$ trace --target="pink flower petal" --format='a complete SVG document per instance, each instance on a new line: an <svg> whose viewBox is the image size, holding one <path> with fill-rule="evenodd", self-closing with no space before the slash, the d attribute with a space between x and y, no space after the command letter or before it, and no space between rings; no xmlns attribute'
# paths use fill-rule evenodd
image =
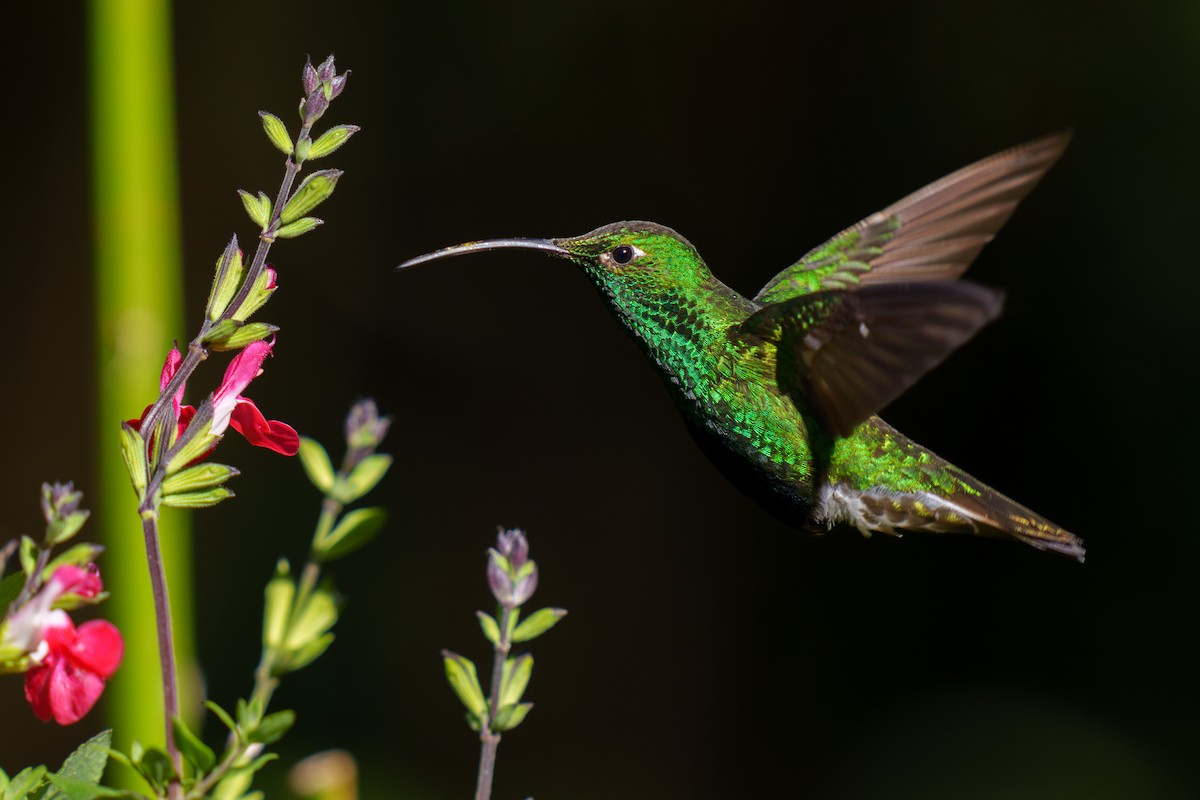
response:
<svg viewBox="0 0 1200 800"><path fill-rule="evenodd" d="M76 640L69 655L70 659L79 666L105 679L111 677L119 666L123 657L124 647L123 637L113 624L105 620L93 620L83 624L78 628Z"/></svg>
<svg viewBox="0 0 1200 800"><path fill-rule="evenodd" d="M212 396L213 408L213 420L211 432L216 435L221 435L228 427L233 410L241 399L240 395L260 372L262 363L271 352L272 344L261 340L252 343L241 350L230 363L220 386Z"/></svg>
<svg viewBox="0 0 1200 800"><path fill-rule="evenodd" d="M50 580L58 587L58 594L70 593L87 598L93 598L103 590L103 586L98 569L95 564L88 564L85 569L74 565L66 565L57 569Z"/></svg>
<svg viewBox="0 0 1200 800"><path fill-rule="evenodd" d="M174 376L182 362L182 356L177 346L174 346L168 355L160 376L160 392L166 389L167 385ZM184 392L185 386L181 385L175 396L173 397L172 402L176 417L178 417Z"/></svg>
<svg viewBox="0 0 1200 800"><path fill-rule="evenodd" d="M266 448L287 456L295 456L299 448L299 437L297 432L284 422L266 419L250 399L239 397L230 419L230 424L253 445Z"/></svg>

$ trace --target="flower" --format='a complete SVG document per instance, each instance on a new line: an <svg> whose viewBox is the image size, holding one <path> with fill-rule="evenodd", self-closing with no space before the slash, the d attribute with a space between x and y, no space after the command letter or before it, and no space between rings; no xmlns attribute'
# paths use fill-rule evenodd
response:
<svg viewBox="0 0 1200 800"><path fill-rule="evenodd" d="M95 620L84 623L77 629L64 611L52 611L44 633L43 645L34 658L38 665L26 672L25 695L36 716L44 722L52 718L60 725L72 724L88 713L102 694L106 681L116 671L123 657L124 642L117 628L105 620Z"/></svg>
<svg viewBox="0 0 1200 800"><path fill-rule="evenodd" d="M94 564L89 564L86 568L70 565L59 567L38 593L10 616L3 637L5 643L13 644L25 652L37 654L46 638L46 629L66 614L53 609L56 603L65 596L72 595L82 598L95 598L103 588L98 570Z"/></svg>
<svg viewBox="0 0 1200 800"><path fill-rule="evenodd" d="M295 430L283 422L266 419L251 400L240 394L261 371L262 363L272 350L273 342L257 341L246 346L232 360L219 387L212 395L213 419L210 435L218 436L231 426L240 433L253 445L267 448L284 455L295 455L299 448L299 436ZM177 433L181 435L196 413L194 406L181 404L184 389L182 385L172 400L172 407L177 424ZM169 353L160 378L160 392L165 389L183 360L177 347ZM129 420L129 425L139 431L150 407L148 406L139 420Z"/></svg>
<svg viewBox="0 0 1200 800"><path fill-rule="evenodd" d="M221 435L230 425L254 445L267 448L288 456L295 455L299 449L299 436L295 430L283 422L266 419L253 402L241 394L253 379L262 372L261 366L266 357L271 354L273 342L262 340L248 345L237 354L228 367L221 385L212 396L213 410L213 421L210 434Z"/></svg>

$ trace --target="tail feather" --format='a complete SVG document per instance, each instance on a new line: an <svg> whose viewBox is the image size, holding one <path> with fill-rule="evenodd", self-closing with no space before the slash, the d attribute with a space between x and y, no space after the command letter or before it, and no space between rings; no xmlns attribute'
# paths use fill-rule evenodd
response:
<svg viewBox="0 0 1200 800"><path fill-rule="evenodd" d="M875 531L894 534L899 530L923 531L935 533L966 533L990 537L1015 539L1042 550L1056 552L1084 562L1085 550L1080 538L1000 493L898 433L875 416L853 433L858 445L871 446L871 459L837 458L819 493L815 516L828 524L849 523L867 535Z"/></svg>

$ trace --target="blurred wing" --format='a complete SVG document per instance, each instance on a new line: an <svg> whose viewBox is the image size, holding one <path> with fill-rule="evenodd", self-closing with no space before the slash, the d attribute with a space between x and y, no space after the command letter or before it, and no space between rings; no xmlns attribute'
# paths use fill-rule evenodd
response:
<svg viewBox="0 0 1200 800"><path fill-rule="evenodd" d="M848 436L855 427L889 403L999 314L1003 294L966 281L870 285L853 292L822 291L763 307L744 322L738 332L774 342L777 347L777 381L799 407L811 411L836 437Z"/></svg>
<svg viewBox="0 0 1200 800"><path fill-rule="evenodd" d="M1044 137L997 154L966 167L914 193L835 236L774 277L753 299L765 305L829 289L851 289L861 284L910 281L950 281L958 278L1012 214L1017 205L1061 156L1071 136L1065 132Z"/></svg>

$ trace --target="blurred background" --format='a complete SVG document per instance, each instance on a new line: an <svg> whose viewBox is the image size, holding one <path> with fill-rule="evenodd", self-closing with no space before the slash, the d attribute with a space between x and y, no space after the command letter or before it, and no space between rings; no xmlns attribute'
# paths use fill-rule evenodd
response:
<svg viewBox="0 0 1200 800"><path fill-rule="evenodd" d="M365 797L451 798L471 793L479 747L441 673L440 648L487 660L473 611L491 606L482 568L497 525L526 528L543 577L534 604L568 607L568 620L536 643L531 717L500 746L496 797L1177 798L1197 791L1198 685L1195 419L1186 403L1194 309L1200 6L1180 0L1143 8L1079 2L768 3L764 2L289 3L212 1L175 7L173 54L186 323L152 348L195 334L216 259L230 234L255 237L234 189L276 191L283 160L264 138L255 112L269 109L294 127L302 61L332 53L354 76L323 123L356 122L364 130L324 164L347 170L317 232L272 250L282 290L259 318L282 326L275 356L251 393L262 409L340 452L341 419L353 400L370 395L396 419L388 446L398 460L374 498L393 512L383 537L333 569L348 602L331 652L284 684L277 702L300 712L283 763L332 746L355 753ZM1063 127L1077 131L1069 152L972 267L970 278L1008 291L1005 315L884 412L889 423L1087 540L1085 566L1008 542L918 536L864 539L848 529L811 539L786 528L732 488L695 448L654 371L573 268L529 253L496 253L394 275L399 261L441 246L491 236L569 236L618 219L654 219L690 237L718 276L746 295L829 235L952 170L1011 145ZM91 495L100 467L118 460L116 434L96 432L86 13L72 5L22 4L8 11L3 240L6 245L0 339L7 344L0 467L0 540L39 529L38 484L70 478ZM320 503L297 464L230 438L218 457L241 468L236 500L194 516L197 648L210 696L227 707L249 690L258 647L262 587L279 555L302 558ZM0 683L0 767L59 760L105 723L99 711L65 732L36 722L14 677ZM220 379L223 359L197 374L195 401ZM150 372L132 418L155 396L157 369ZM285 767L272 765L265 786L279 784ZM130 494L128 536L139 535Z"/></svg>

